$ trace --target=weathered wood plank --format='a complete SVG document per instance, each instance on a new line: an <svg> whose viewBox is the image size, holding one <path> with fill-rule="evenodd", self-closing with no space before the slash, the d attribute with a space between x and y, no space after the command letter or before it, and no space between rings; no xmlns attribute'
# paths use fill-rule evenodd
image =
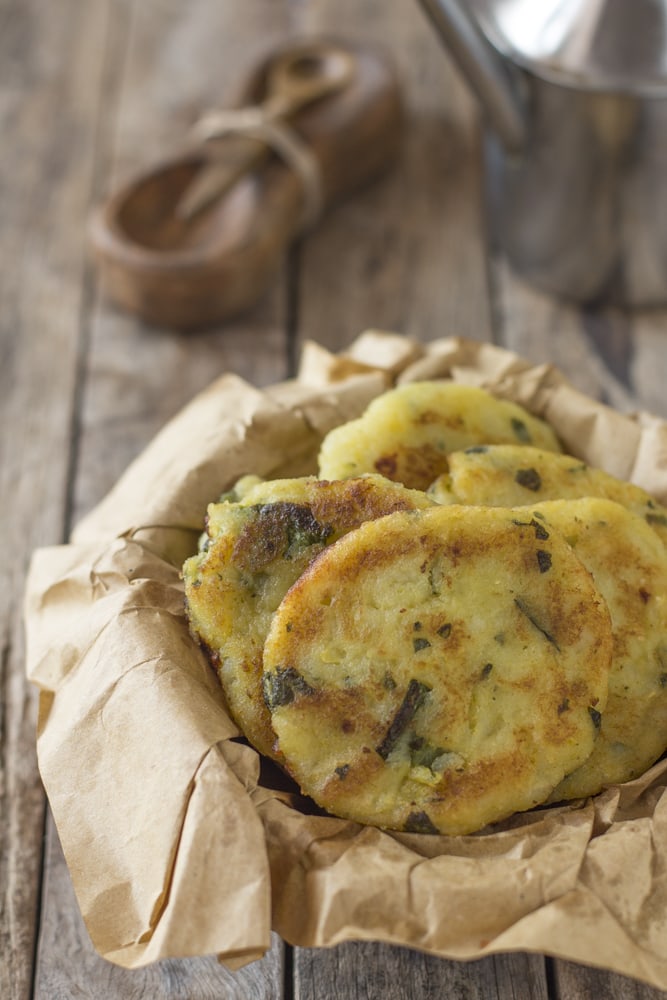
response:
<svg viewBox="0 0 667 1000"><path fill-rule="evenodd" d="M659 309L629 312L615 308L584 309L544 293L527 284L511 270L503 258L499 255L493 262L494 311L497 341L534 362L552 361L581 391L610 405L622 412L631 412L639 408L661 415L667 414L664 386L667 378L667 310Z"/></svg>
<svg viewBox="0 0 667 1000"><path fill-rule="evenodd" d="M499 343L536 362L551 361L582 391L624 412L646 409L664 416L667 412L664 387L667 376L667 343L665 339L667 316L663 310L630 313L618 309L604 308L584 310L532 288L511 271L500 255L494 262L493 270L496 305L494 312L497 324L496 338ZM654 1000L667 994L626 977L555 959L552 964L558 997L568 1000L584 1000L602 997L644 1000Z"/></svg>
<svg viewBox="0 0 667 1000"><path fill-rule="evenodd" d="M498 258L493 265L495 296L496 339L499 343L536 363L553 362L579 390L626 412L634 408L636 402L627 363L619 364L619 348L612 354L612 344L621 344L624 352L632 349L632 333L624 316L617 312L590 314L587 318L573 305L554 298L530 286L512 272L504 259Z"/></svg>
<svg viewBox="0 0 667 1000"><path fill-rule="evenodd" d="M303 10L303 31L334 32L339 24L354 25L354 37L378 44L378 18L382 19L381 42L394 59L401 76L407 111L403 148L397 165L383 178L331 212L301 246L296 308L297 343L312 337L335 351L344 347L362 330L371 327L398 331L425 341L452 334L488 341L491 327L479 137L474 105L425 21L414 8L400 3L363 5L318 0ZM543 958L526 956L501 956L472 963L449 962L386 945L350 943L328 951L295 948L295 997L360 997L507 997L507 985L514 980L516 998L547 998Z"/></svg>
<svg viewBox="0 0 667 1000"><path fill-rule="evenodd" d="M45 894L49 900L57 899L58 904L57 919L45 919L41 942L41 962L34 996L46 1000L69 1000L73 997L95 1000L253 1000L278 1000L281 994L283 944L274 934L272 948L262 961L257 961L234 973L221 966L214 957L162 961L140 970L127 970L100 959L91 947L74 896L70 879L55 830L51 823L48 838ZM65 947L67 954L59 961L53 960Z"/></svg>
<svg viewBox="0 0 667 1000"><path fill-rule="evenodd" d="M27 548L59 538L68 519L65 481L72 399L79 405L75 426L76 474L69 514L74 521L98 501L154 432L201 387L227 368L261 385L282 378L289 362L288 322L295 324L298 341L310 336L337 350L367 326L397 329L425 340L450 333L486 339L491 335L477 130L472 103L413 3L250 0L242 4L180 3L176 0L94 0L82 11L68 0L51 14L46 5L3 0L10 13L0 34L0 64L9 84L0 88L0 118L19 139L0 167L0 179L11 176L17 196L0 201L0 260L18 259L17 245L32 251L0 277L3 304L0 415L4 496L16 495L1 537L8 552L20 537ZM147 329L99 300L91 274L82 282L81 233L91 184L98 199L129 171L173 150L200 109L225 97L251 57L288 32L324 29L389 45L401 67L410 114L401 162L387 177L335 210L300 248L298 281L279 280L253 312L225 328L191 336ZM584 390L624 409L641 403L664 413L664 318L628 323L622 314L582 316L521 286L511 275L497 277L498 340L536 361L552 359ZM49 826L36 996L47 999L74 996L260 999L282 996L282 948L277 941L268 958L232 976L210 959L167 962L130 974L95 956L74 905L69 878L53 828ZM5 756L0 761L0 874L5 901L0 916L3 955L11 956L8 968L0 967L0 996L28 997L42 799L32 755L32 701L22 685L18 612L14 606L4 628L3 693L11 709L0 727ZM326 952L296 949L294 985L300 997L422 996L546 998L543 958L503 955L475 963L451 963L383 945L350 944ZM557 962L557 982L562 996L662 996L629 992L636 984ZM43 210L49 231L69 236L34 245L30 223ZM79 394L74 389L79 314L84 333ZM4 590L11 593L23 570L12 562ZM92 126L100 96L105 99L97 127ZM36 350L48 329L50 351ZM28 124L19 123L18 107L28 111ZM6 802L10 811L9 827L2 826Z"/></svg>
<svg viewBox="0 0 667 1000"><path fill-rule="evenodd" d="M99 95L99 52L105 30L106 1L82 6L69 0L46 6L30 0L5 0L0 11L0 128L3 138L0 181L0 490L3 499L0 529L2 594L7 596L0 613L0 949L0 997L22 1000L30 995L41 864L44 803L34 753L36 694L24 681L21 598L28 555L35 546L62 541L64 531L72 417L79 348L79 317L82 305L83 248L77 225L89 195L93 170L92 146L89 141L97 115Z"/></svg>
<svg viewBox="0 0 667 1000"><path fill-rule="evenodd" d="M616 1000L661 1000L667 997L667 993L632 979L572 963L559 961L556 965L554 981L558 1000Z"/></svg>
<svg viewBox="0 0 667 1000"><path fill-rule="evenodd" d="M498 955L494 959L498 996L502 1000L546 1000L550 997L548 985L547 965L549 961L542 956L519 953Z"/></svg>
<svg viewBox="0 0 667 1000"><path fill-rule="evenodd" d="M74 522L104 495L127 465L165 422L196 393L224 371L233 371L260 386L280 380L286 375L286 280L282 274L255 308L235 322L203 332L183 334L147 326L133 317L119 312L96 293L88 324L90 342L86 364L84 396L80 416L80 442L73 516ZM198 0L185 6L173 0L152 0L148 3L128 3L125 7L130 27L125 59L116 58L112 66L118 87L117 110L108 106L98 134L106 168L101 172L95 195L98 202L135 172L174 154L184 143L190 128L203 109L232 100L244 75L266 47L281 39L288 29L289 16L284 5L258 0L242 5L214 5Z"/></svg>
<svg viewBox="0 0 667 1000"><path fill-rule="evenodd" d="M397 162L385 176L333 210L303 243L298 299L298 338L313 338L333 349L341 349L365 328L390 329L424 340L452 334L484 340L491 336L479 140L474 104L417 6L405 2L357 4L353 1L319 0L303 8L303 30L336 31L342 24L351 37L384 47L396 64L406 107L403 145Z"/></svg>
<svg viewBox="0 0 667 1000"><path fill-rule="evenodd" d="M667 397L665 393L667 382L667 310L661 309L637 313L633 318L633 350L628 365L636 397L641 408L663 417L667 417Z"/></svg>
<svg viewBox="0 0 667 1000"><path fill-rule="evenodd" d="M283 281L249 315L224 328L190 336L150 328L110 307L97 293L93 274L89 270L83 321L86 338L76 429L76 475L72 490L71 519L74 523L105 494L122 471L161 426L197 392L225 370L232 370L260 385L276 381L285 376L287 361ZM239 74L266 44L287 29L286 7L260 0L244 6L212 5L201 0L184 6L175 0L152 0L148 4L119 0L110 19L103 106L95 132L90 128L87 139L95 144L99 164L93 200L99 200L130 172L178 149L198 111L220 101L238 82ZM282 989L282 947L278 942L267 958L234 976L213 960L172 961L128 974L97 957L74 905L71 885L53 827L49 824L49 850L46 864L35 996L47 999L77 995L223 998L278 997ZM75 224L83 229L86 212L78 211ZM82 88L95 85L92 73Z"/></svg>
<svg viewBox="0 0 667 1000"><path fill-rule="evenodd" d="M450 962L406 949L374 943L348 943L329 950L299 949L294 982L296 1000L306 1000L315 996L320 1000L362 1000L367 997L381 997L385 1000L435 1000L444 996L450 1000L506 1000L509 996L519 1000L548 1000L543 958L534 956L510 955L470 962Z"/></svg>

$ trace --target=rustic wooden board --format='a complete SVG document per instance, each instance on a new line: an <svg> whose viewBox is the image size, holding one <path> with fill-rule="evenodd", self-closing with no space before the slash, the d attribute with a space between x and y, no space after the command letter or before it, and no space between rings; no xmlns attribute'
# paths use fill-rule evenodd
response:
<svg viewBox="0 0 667 1000"><path fill-rule="evenodd" d="M79 317L82 307L83 251L75 220L81 219L93 179L94 161L90 138L98 115L100 66L98 61L106 23L106 3L83 5L67 0L55 5L14 1L0 5L0 128L3 136L0 163L0 443L0 487L3 499L0 527L2 593L7 596L0 613L0 951L0 996L20 1000L30 997L35 933L38 913L44 806L34 753L36 694L24 681L21 599L28 556L35 546L62 541L67 515L71 431L79 356Z"/></svg>
<svg viewBox="0 0 667 1000"><path fill-rule="evenodd" d="M91 271L89 278L89 309L84 319L88 340L83 382L74 521L101 499L128 464L151 438L192 396L224 371L233 371L260 386L280 380L286 375L286 280L279 281L248 315L222 328L185 334L145 325L105 302ZM110 61L104 109L98 128L97 142L101 163L93 200L97 203L137 171L169 156L183 144L200 111L230 98L241 78L265 47L285 35L290 20L283 5L264 0L242 5L212 5L200 0L184 6L174 0L152 0L148 4L125 1L119 6L126 20L122 49ZM219 56L224 43L225 59Z"/></svg>
<svg viewBox="0 0 667 1000"><path fill-rule="evenodd" d="M414 2L342 0L247 0L212 5L208 0L94 0L41 5L35 0L0 0L0 123L4 140L0 169L0 480L5 506L0 524L0 541L11 556L0 568L4 592L13 596L3 607L0 667L0 998L53 1000L81 996L261 1000L320 997L510 997L528 1000L667 996L632 980L537 956L505 955L470 963L449 962L381 944L345 944L327 951L285 948L277 938L265 959L232 974L211 959L173 960L131 973L108 964L95 955L78 912L55 829L48 823L42 899L40 881L44 803L33 754L35 695L24 683L20 599L28 554L35 546L61 541L78 518L95 504L157 430L194 394L226 369L261 385L280 380L294 367L300 346L307 337L339 350L367 326L397 330L424 340L451 334L498 342L535 361L552 360L584 391L626 411L642 406L667 416L667 312L579 311L526 287L496 254L488 265L480 137L475 107ZM110 307L101 296L84 246L87 210L131 171L173 151L201 109L226 99L246 66L271 43L290 34L325 31L383 44L392 53L403 79L408 115L401 157L384 178L333 209L286 259L283 272L252 312L223 328L191 336L150 329ZM40 905L41 923L36 969L32 965Z"/></svg>
<svg viewBox="0 0 667 1000"><path fill-rule="evenodd" d="M352 943L338 946L326 952L299 948L294 981L294 1000L337 1000L341 997L351 1000L364 1000L369 997L381 997L385 1000L434 1000L445 997L455 1000L502 1000L509 997L524 1000L547 1000L547 986L543 959L538 956L510 955L469 962L450 962L401 948L372 943Z"/></svg>
<svg viewBox="0 0 667 1000"><path fill-rule="evenodd" d="M455 334L485 341L490 336L491 324L485 245L482 178L477 118L472 100L453 69L417 5L406 1L387 4L318 0L304 7L304 27L310 30L335 30L340 23L369 44L382 45L394 61L402 88L406 112L402 147L397 161L383 178L330 212L303 244L298 289L298 340L313 338L335 350L344 347L365 328L392 330L424 340Z"/></svg>
<svg viewBox="0 0 667 1000"><path fill-rule="evenodd" d="M401 152L386 176L333 210L301 244L295 300L296 344L310 338L339 351L366 328L393 330L424 341L454 334L484 341L491 338L491 305L488 279L479 130L474 105L420 13L408 4L377 5L369 2L361 10L354 0L319 0L304 9L304 31L333 32L339 23L354 24L356 36L376 45L380 40L395 62L402 84L407 114ZM326 951L295 948L295 997L406 997L502 997L512 979L517 1000L547 997L543 958L528 956L502 956L465 964L441 960L385 945L351 943ZM382 16L381 40L376 25Z"/></svg>
<svg viewBox="0 0 667 1000"><path fill-rule="evenodd" d="M660 310L630 313L610 308L582 310L570 304L558 301L525 284L500 257L493 266L497 340L522 356L538 362L550 361L560 368L577 388L625 413L643 409L667 417L667 400L663 392L667 377L667 312ZM554 996L563 1000L593 1000L598 998L648 1000L666 997L667 993L622 976L556 959L552 964Z"/></svg>
<svg viewBox="0 0 667 1000"><path fill-rule="evenodd" d="M584 314L572 305L555 299L528 285L512 272L503 260L499 259L493 267L496 302L496 340L522 356L537 363L551 362L563 372L579 390L624 412L635 410L641 393L631 384L631 367L629 355L634 351L633 330L629 318L616 310L600 311ZM658 351L654 356L654 370L659 373L666 360Z"/></svg>
<svg viewBox="0 0 667 1000"><path fill-rule="evenodd" d="M76 904L69 875L55 831L51 824L47 845L45 894L48 906L40 943L40 959L34 997L46 1000L67 1000L72 997L111 1000L173 1000L179 998L191 1000L274 1000L281 995L283 944L274 934L272 949L265 958L233 973L218 963L215 957L167 960L139 970L127 970L100 959L91 946Z"/></svg>
<svg viewBox="0 0 667 1000"><path fill-rule="evenodd" d="M554 979L557 1000L631 1000L664 1000L667 993L635 980L568 962L557 962Z"/></svg>
<svg viewBox="0 0 667 1000"><path fill-rule="evenodd" d="M175 0L155 0L147 3L112 2L102 38L96 39L96 53L107 51L101 82L91 72L87 83L104 102L95 128L89 126L85 139L94 144L97 167L94 187L84 185L87 204L80 204L69 224L76 234L80 253L88 210L126 175L178 147L199 110L216 102L237 83L240 71L271 40L287 30L288 18L283 5L260 2L234 7L197 2L184 6ZM143 446L192 396L224 371L233 371L259 385L285 378L287 361L284 281L276 286L247 318L227 327L198 334L179 335L171 331L152 329L110 307L97 291L95 276L88 268L81 314L83 346L75 430L75 474L71 506L72 524L100 500ZM109 965L95 954L81 919L75 911L71 884L53 827L49 823L35 996L46 999L79 995L114 997L145 996L156 997L274 998L282 991L282 946L278 941L266 959L237 974L231 974L214 960L175 961L130 973ZM221 38L225 40L226 59L220 60ZM70 387L63 398L75 395Z"/></svg>

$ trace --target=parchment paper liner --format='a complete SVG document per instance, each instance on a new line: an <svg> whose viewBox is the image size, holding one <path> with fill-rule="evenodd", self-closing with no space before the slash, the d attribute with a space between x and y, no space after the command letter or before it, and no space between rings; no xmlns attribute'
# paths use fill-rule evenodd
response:
<svg viewBox="0 0 667 1000"><path fill-rule="evenodd" d="M222 376L163 429L100 505L78 526L69 545L37 550L31 564L26 596L27 674L41 688L38 747L40 769L86 925L97 950L113 962L132 968L166 957L217 953L230 967L252 961L269 948L271 927L293 944L324 947L349 939L381 940L459 959L512 950L536 951L611 969L667 989L667 760L656 764L644 777L575 806L536 810L476 836L454 838L389 833L309 812L304 799L290 793L242 740L225 712L217 682L186 629L179 569L183 558L195 549L206 505L246 471L272 477L314 472L318 444L329 427L355 416L391 381L443 376L488 387L500 396L515 400L552 422L568 451L618 476L635 481L667 503L667 423L647 415L623 416L578 393L552 366L533 366L501 348L450 338L422 346L401 336L370 331L337 357L311 342L304 351L299 379L260 392L233 375Z"/></svg>

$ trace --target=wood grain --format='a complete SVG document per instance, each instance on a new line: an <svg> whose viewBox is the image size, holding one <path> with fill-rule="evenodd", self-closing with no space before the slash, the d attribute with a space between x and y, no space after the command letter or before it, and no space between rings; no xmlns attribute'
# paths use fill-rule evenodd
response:
<svg viewBox="0 0 667 1000"><path fill-rule="evenodd" d="M498 342L537 362L555 362L581 390L626 411L642 407L667 416L667 311L579 310L535 291L509 270L495 241L488 252L478 111L413 0L234 0L216 5L207 0L59 0L0 0L0 124L4 141L0 167L0 471L3 605L0 620L0 995L9 1000L68 1000L73 997L187 1000L355 1000L359 997L572 1000L603 997L654 1000L667 994L611 973L535 956L504 955L469 963L450 962L383 944L349 943L327 950L285 948L277 938L265 959L233 974L210 958L167 961L132 973L110 965L94 953L75 901L55 829L47 823L43 889L40 895L44 801L34 755L35 694L24 682L20 596L31 549L64 540L71 526L100 499L159 428L194 394L227 369L261 386L279 380L294 368L300 346L307 337L339 350L367 326L397 330L423 340L451 334ZM403 82L407 114L402 154L383 179L335 207L286 259L282 273L260 303L238 321L194 336L148 327L111 308L100 294L84 240L88 210L131 172L174 151L203 107L228 102L247 66L278 39L321 31L381 44L392 54Z"/></svg>
<svg viewBox="0 0 667 1000"><path fill-rule="evenodd" d="M660 1000L667 997L667 993L635 980L573 963L560 961L556 963L555 979L556 995L559 1000L601 1000L604 996L604 1000Z"/></svg>
<svg viewBox="0 0 667 1000"><path fill-rule="evenodd" d="M106 4L99 2L82 6L69 0L45 8L39 2L3 4L0 14L0 125L4 145L0 162L0 345L0 489L3 497L0 527L2 593L0 683L0 929L0 996L21 999L30 996L35 932L38 912L44 805L34 752L36 694L24 681L21 599L28 556L35 546L64 540L71 452L70 436L74 410L80 346L78 322L83 300L83 247L76 225L88 200L94 167L89 135L94 131L99 99L99 55L106 19Z"/></svg>
<svg viewBox="0 0 667 1000"><path fill-rule="evenodd" d="M158 429L196 393L224 371L233 371L260 386L279 380L286 375L286 281L280 282L240 321L202 332L185 334L146 325L108 305L90 273L90 307L84 319L88 342L79 423L79 450L73 514L74 522L100 499ZM127 26L124 48L113 59L97 136L101 166L94 196L97 204L137 169L172 153L181 143L202 108L218 103L237 87L239 79L266 46L284 36L288 19L283 6L260 0L243 6L211 5L200 0L184 6L174 0L151 0L147 3L125 3ZM225 60L219 58L221 39L225 46Z"/></svg>
<svg viewBox="0 0 667 1000"><path fill-rule="evenodd" d="M242 322L196 335L149 328L110 307L97 292L94 273L88 268L81 317L83 345L75 431L76 456L71 504L72 523L99 501L153 434L195 394L227 369L262 385L280 380L286 373L286 327L284 287L276 287ZM93 193L76 214L76 231L83 234L88 211L125 173L136 169L149 157L162 156L178 144L201 108L217 101L233 85L249 58L284 30L287 22L284 6L258 1L241 8L197 2L184 6L174 0L133 3L122 0L108 20L102 46L107 51L104 78L97 86L102 105L96 124L86 138L95 144L97 168ZM47 999L75 996L228 999L279 997L282 987L282 947L278 942L266 959L234 975L213 960L175 961L127 974L97 957L75 908L70 880L51 823L46 861L35 996ZM230 56L220 60L221 38Z"/></svg>
<svg viewBox="0 0 667 1000"><path fill-rule="evenodd" d="M511 996L525 1000L548 1000L543 958L533 956L502 956L470 962L450 962L406 949L374 943L350 943L325 951L299 948L294 981L294 1000L337 1000L341 997L357 1000L376 997L385 1000L434 1000L445 997L451 1000L506 1000Z"/></svg>
<svg viewBox="0 0 667 1000"><path fill-rule="evenodd" d="M496 341L537 363L552 361L578 389L626 414L644 408L664 417L667 413L667 400L663 391L667 375L667 311L658 309L630 312L614 308L581 309L569 303L555 299L529 286L511 270L500 254L496 253L492 260L495 336ZM667 994L626 977L554 959L552 963L555 996L563 1000L592 1000L596 998L654 1000Z"/></svg>
<svg viewBox="0 0 667 1000"><path fill-rule="evenodd" d="M453 334L487 341L491 335L491 305L488 279L479 134L474 105L424 21L410 4L365 4L362 10L350 0L319 0L304 9L303 31L331 32L339 22L354 23L357 34L369 42L378 44L377 18L383 18L382 44L392 57L403 84L406 118L403 146L399 159L384 179L331 212L300 247L295 307L296 344L310 337L334 350L342 349L363 330L371 327L401 332L424 341ZM295 997L416 997L491 997L508 995L498 990L519 972L521 984L516 998L547 997L543 959L522 956L491 958L468 964L444 961L382 944L342 944L331 952L295 948Z"/></svg>
<svg viewBox="0 0 667 1000"><path fill-rule="evenodd" d="M303 245L298 288L298 339L313 338L333 349L341 349L366 328L394 330L425 341L452 334L487 340L491 331L490 308L484 234L483 193L477 117L474 105L416 4L403 0L390 3L319 0L304 7L304 30L334 30L339 24L354 25L355 34L371 44L382 44L394 60L402 85L406 113L401 154L384 179L331 211Z"/></svg>
<svg viewBox="0 0 667 1000"><path fill-rule="evenodd" d="M496 328L496 340L510 349L536 363L551 362L567 374L572 383L581 391L595 398L599 398L625 412L633 407L633 394L624 377L620 379L611 371L605 358L594 346L583 324L580 311L567 303L556 300L529 286L513 273L503 259L499 258L493 263Z"/></svg>
<svg viewBox="0 0 667 1000"><path fill-rule="evenodd" d="M57 920L52 912L44 922L34 994L35 1000L68 1000L73 997L95 1000L191 1000L277 1000L281 994L283 943L273 934L272 948L262 961L255 962L236 972L230 972L213 957L189 959L170 959L139 970L124 969L103 960L93 950L76 904L69 875L54 827L50 824L48 837L45 894L48 900L58 900Z"/></svg>
<svg viewBox="0 0 667 1000"><path fill-rule="evenodd" d="M664 417L667 413L667 400L663 391L667 374L667 310L655 309L630 313L614 308L580 309L569 303L554 299L529 286L513 272L501 257L493 261L495 334L498 342L537 363L550 361L563 371L577 388L623 412L645 409Z"/></svg>

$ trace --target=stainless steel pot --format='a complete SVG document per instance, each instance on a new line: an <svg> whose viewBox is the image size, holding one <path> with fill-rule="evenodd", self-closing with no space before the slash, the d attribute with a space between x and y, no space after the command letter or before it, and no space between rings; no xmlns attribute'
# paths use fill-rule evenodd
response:
<svg viewBox="0 0 667 1000"><path fill-rule="evenodd" d="M493 212L499 236L514 268L537 286L584 303L603 301L635 306L667 303L667 0L437 0L420 0L485 110L491 137L487 152Z"/></svg>

